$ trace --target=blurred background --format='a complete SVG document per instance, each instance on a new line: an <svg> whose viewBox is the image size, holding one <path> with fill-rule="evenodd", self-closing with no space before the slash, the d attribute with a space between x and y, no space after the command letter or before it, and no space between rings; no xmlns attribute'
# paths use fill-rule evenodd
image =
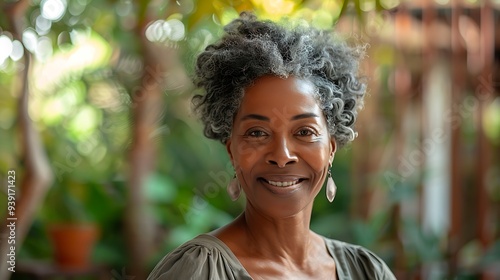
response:
<svg viewBox="0 0 500 280"><path fill-rule="evenodd" d="M362 74L368 79L369 91L357 125L359 136L351 145L337 152L332 174L339 189L335 201L330 205L322 194L316 200L311 228L325 236L366 246L384 259L399 279L500 279L500 28L500 0L494 0L343 0L176 0L3 0L0 5L0 218L8 225L15 220L15 230L6 226L1 227L0 279L143 279L164 255L183 242L227 223L243 210L244 198L232 203L224 189L234 173L223 146L202 136L201 126L190 111L190 99L195 91L189 79L196 54L221 35L221 28L242 11L251 10L261 18L276 20L285 17L323 29L333 29L352 44L368 44L367 55L362 64Z"/></svg>

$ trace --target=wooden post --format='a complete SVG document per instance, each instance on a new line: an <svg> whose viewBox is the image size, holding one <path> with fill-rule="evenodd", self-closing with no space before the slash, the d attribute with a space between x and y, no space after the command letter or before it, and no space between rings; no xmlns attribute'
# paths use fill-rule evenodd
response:
<svg viewBox="0 0 500 280"><path fill-rule="evenodd" d="M148 258L151 254L153 249L154 222L148 212L145 189L147 179L153 171L156 161L157 147L152 137L157 127L161 117L162 101L161 87L163 70L159 61L148 48L150 43L145 36L145 30L149 20L146 14L147 2L144 2L139 11L139 19L135 30L143 56L144 54L142 76L138 87L134 88L132 94L132 143L129 151L128 166L128 190L125 213L125 223L128 258L129 273L138 279L145 279L147 274L146 270Z"/></svg>
<svg viewBox="0 0 500 280"><path fill-rule="evenodd" d="M480 36L481 40L480 49L480 55L482 59L483 67L482 66L480 85L475 92L475 96L477 101L477 114L476 123L477 131L476 146L477 150L476 165L476 185L478 204L477 227L477 236L483 249L485 250L492 244L492 232L490 228L491 224L489 217L490 208L487 190L487 184L486 179L488 170L490 167L490 156L491 148L485 134L483 127L483 122L485 106L493 98L492 71L492 62L494 59L494 45L495 27L493 9L489 0L485 0L481 6L480 17ZM493 279L492 274L490 277L486 271L482 273L482 279Z"/></svg>
<svg viewBox="0 0 500 280"><path fill-rule="evenodd" d="M463 202L462 165L462 145L461 141L462 121L450 122L451 130L451 158L450 162L451 166L451 185L450 191L451 201L450 210L451 220L449 232L449 241L448 246L449 262L448 264L450 277L456 275L457 269L457 254L463 242L462 237ZM461 36L459 30L459 19L462 12L461 0L453 0L451 6L451 47L450 45L452 60L451 59L452 75L451 113L453 117L459 116L459 109L463 98L462 94L464 85L465 77L463 69L464 65L463 61L465 57L465 53L461 43Z"/></svg>
<svg viewBox="0 0 500 280"><path fill-rule="evenodd" d="M405 154L407 138L404 125L405 120L409 118L408 114L409 110L411 94L411 74L407 63L403 57L406 53L405 43L400 39L396 39L395 42L396 53L393 74L393 80L396 116L395 125L395 156L397 160L396 170L401 171L401 162L405 160L406 154ZM412 20L405 3L401 3L396 14L394 19L395 23L395 36L403 38L410 32L412 27L411 22ZM395 225L393 234L396 256L404 256L404 246L401 239L402 233L402 205L396 203L391 210ZM402 257L397 257L394 266L394 271L397 278L407 278L408 276L406 259ZM403 184L390 187L402 187L409 182L414 175L413 171L408 171L403 174L398 174ZM411 170L418 170L419 166L412 166Z"/></svg>

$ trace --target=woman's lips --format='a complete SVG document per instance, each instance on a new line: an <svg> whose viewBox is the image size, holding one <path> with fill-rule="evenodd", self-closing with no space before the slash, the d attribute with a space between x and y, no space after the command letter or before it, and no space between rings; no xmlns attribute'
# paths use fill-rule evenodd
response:
<svg viewBox="0 0 500 280"><path fill-rule="evenodd" d="M275 180L270 180L263 178L259 178L259 179L268 190L275 194L283 195L290 194L296 191L302 186L301 182L305 181L301 178L299 179L285 179L281 180L273 179Z"/></svg>

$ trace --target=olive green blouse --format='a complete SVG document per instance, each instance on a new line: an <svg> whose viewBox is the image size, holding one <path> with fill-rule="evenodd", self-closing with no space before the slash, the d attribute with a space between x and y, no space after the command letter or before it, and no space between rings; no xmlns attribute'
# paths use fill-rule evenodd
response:
<svg viewBox="0 0 500 280"><path fill-rule="evenodd" d="M208 234L203 234L185 243L164 257L156 266L149 276L147 280L160 279L176 279L184 280L191 279L195 280L204 279L230 280L239 279L250 280L252 278L229 248L220 239ZM377 256L365 248L336 240L324 238L327 247L330 254L336 263L337 275L337 279L396 279L385 263Z"/></svg>

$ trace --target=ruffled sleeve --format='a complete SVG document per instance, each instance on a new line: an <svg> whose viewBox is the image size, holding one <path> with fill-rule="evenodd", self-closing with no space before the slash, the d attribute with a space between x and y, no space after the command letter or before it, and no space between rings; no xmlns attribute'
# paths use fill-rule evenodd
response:
<svg viewBox="0 0 500 280"><path fill-rule="evenodd" d="M363 247L331 239L327 239L326 243L329 250L337 264L337 274L340 279L355 279L378 280L395 280L395 277L384 261L379 258L379 257L369 250Z"/></svg>
<svg viewBox="0 0 500 280"><path fill-rule="evenodd" d="M181 279L191 279L195 280L212 279L230 280L241 279L251 279L237 259L223 243L215 237L208 235L201 235L182 245L163 258L149 275L148 280Z"/></svg>

